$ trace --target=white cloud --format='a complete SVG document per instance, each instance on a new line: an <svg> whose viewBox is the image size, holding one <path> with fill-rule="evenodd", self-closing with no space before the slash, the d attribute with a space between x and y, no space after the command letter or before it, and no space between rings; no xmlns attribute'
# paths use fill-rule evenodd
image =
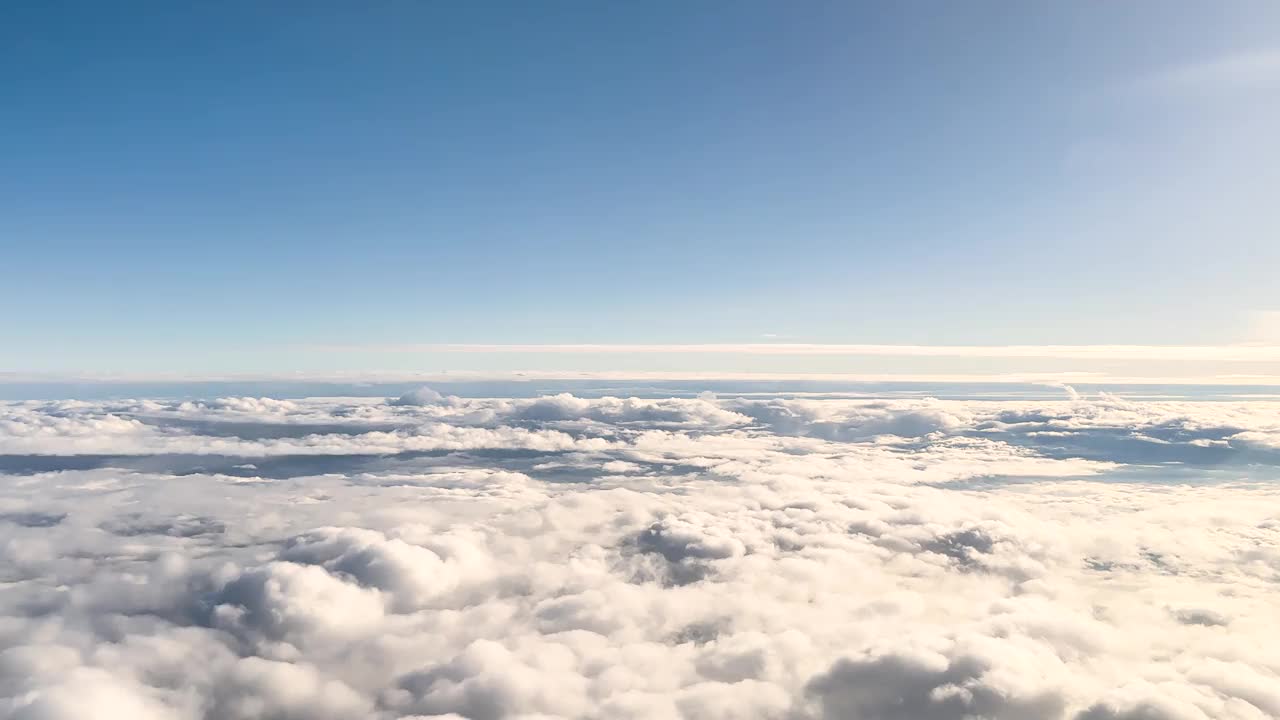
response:
<svg viewBox="0 0 1280 720"><path fill-rule="evenodd" d="M1254 436L1280 433L1276 402L1134 402L1114 397L1027 401L536 398L432 398L424 405L348 399L15 403L0 412L0 550L0 718L108 718L243 720L251 718L645 718L821 720L828 718L1260 719L1280 715L1280 646L1273 621L1280 613L1280 487L1248 478L1280 463Z"/></svg>
<svg viewBox="0 0 1280 720"><path fill-rule="evenodd" d="M442 401L442 395L428 387L421 387L404 394L390 403L394 405L413 406L424 406L434 404Z"/></svg>
<svg viewBox="0 0 1280 720"><path fill-rule="evenodd" d="M975 346L842 344L797 343L727 343L723 344L429 344L374 346L327 346L316 349L334 351L368 351L390 353L575 354L678 354L807 355L977 358L1044 358L1102 360L1198 360L1228 362L1264 362L1280 360L1280 345L1007 345Z"/></svg>

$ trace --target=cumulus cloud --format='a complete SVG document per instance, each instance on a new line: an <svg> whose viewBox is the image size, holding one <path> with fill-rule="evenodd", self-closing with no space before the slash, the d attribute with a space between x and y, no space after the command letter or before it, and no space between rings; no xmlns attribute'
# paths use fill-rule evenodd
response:
<svg viewBox="0 0 1280 720"><path fill-rule="evenodd" d="M430 388L425 386L407 392L391 402L392 405L407 406L422 406L431 405L439 402L444 398L441 394Z"/></svg>
<svg viewBox="0 0 1280 720"><path fill-rule="evenodd" d="M417 392L395 399L25 402L0 409L0 718L190 720L397 718L869 719L1148 720L1280 717L1280 662L1274 618L1280 615L1280 494L1270 470L1280 464L1263 438L1280 432L1274 402L1135 402L1111 396L1039 401L738 398L708 394L693 398L460 398Z"/></svg>

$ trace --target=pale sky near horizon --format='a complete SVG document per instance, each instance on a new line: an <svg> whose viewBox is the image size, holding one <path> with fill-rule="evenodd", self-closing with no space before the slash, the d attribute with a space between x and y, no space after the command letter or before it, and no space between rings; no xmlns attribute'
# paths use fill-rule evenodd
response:
<svg viewBox="0 0 1280 720"><path fill-rule="evenodd" d="M427 371L735 372L977 375L1092 372L1124 377L1280 375L1275 358L1140 351L1125 357L1001 352L1009 346L1212 346L1279 343L1280 202L1280 5L1273 3L679 3L281 4L242 1L212 4L51 2L10 4L0 11L0 270L0 372L156 374ZM687 346L777 344L996 347L975 352L704 352Z"/></svg>

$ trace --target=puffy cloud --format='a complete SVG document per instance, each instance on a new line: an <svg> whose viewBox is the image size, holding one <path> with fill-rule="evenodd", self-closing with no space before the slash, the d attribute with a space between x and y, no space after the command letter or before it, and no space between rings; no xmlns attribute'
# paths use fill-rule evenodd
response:
<svg viewBox="0 0 1280 720"><path fill-rule="evenodd" d="M403 612L423 607L440 596L453 592L470 580L484 577L490 573L491 562L482 548L474 548L465 537L438 535L424 540L425 546L412 544L398 538L388 538L377 531L352 528L323 528L292 539L282 554L283 559L293 562L320 565L332 573L350 578L362 586L384 590L394 608Z"/></svg>
<svg viewBox="0 0 1280 720"><path fill-rule="evenodd" d="M928 399L921 401L905 400L848 403L798 400L742 401L735 404L738 410L764 423L775 432L817 437L834 440L863 440L885 435L913 438L956 430L965 426L970 412L960 403L943 403Z"/></svg>
<svg viewBox="0 0 1280 720"><path fill-rule="evenodd" d="M389 403L393 405L404 406L426 406L438 403L444 398L439 392L424 386L405 393L398 398Z"/></svg>
<svg viewBox="0 0 1280 720"><path fill-rule="evenodd" d="M1275 404L1264 402L1133 402L1111 396L1054 401L769 399L457 398L426 396L424 403L343 398L13 403L0 411L0 591L0 718L107 718L243 720L250 718L620 718L1146 720L1279 717L1280 491L1272 480L1273 459L1252 436L1276 432Z"/></svg>
<svg viewBox="0 0 1280 720"><path fill-rule="evenodd" d="M954 650L949 654L930 649L907 648L885 655L839 659L830 669L811 680L805 690L817 699L821 718L880 718L884 720L945 720L978 717L1000 720L1030 720L1061 716L1066 702L1060 684L1041 668L1046 665L1055 670L1056 658L1041 658L1010 642L994 656Z"/></svg>
<svg viewBox="0 0 1280 720"><path fill-rule="evenodd" d="M283 415L298 411L299 407L296 403L286 400L282 400L265 397L229 397L219 398L209 402L194 401L182 403L177 406L178 411L193 412L202 410L221 411L232 413L240 413L260 416L265 415Z"/></svg>

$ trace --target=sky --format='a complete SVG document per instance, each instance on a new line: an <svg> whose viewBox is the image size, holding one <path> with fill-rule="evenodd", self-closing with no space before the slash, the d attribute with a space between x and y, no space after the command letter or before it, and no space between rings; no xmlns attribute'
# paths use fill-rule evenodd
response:
<svg viewBox="0 0 1280 720"><path fill-rule="evenodd" d="M263 720L1264 720L1280 718L1280 210L1280 2L1014 1L370 2L0 1L0 720Z"/></svg>
<svg viewBox="0 0 1280 720"><path fill-rule="evenodd" d="M1280 6L1270 2L1176 3L823 2L232 3L14 2L0 9L0 283L0 370L10 373L190 374L454 371L731 372L943 375L1090 372L1121 376L1279 375L1275 362L1214 358L1010 358L1007 352L928 354L696 352L695 345L1206 346L1280 342L1277 290L1280 145ZM570 345L644 345L652 352L588 352Z"/></svg>

